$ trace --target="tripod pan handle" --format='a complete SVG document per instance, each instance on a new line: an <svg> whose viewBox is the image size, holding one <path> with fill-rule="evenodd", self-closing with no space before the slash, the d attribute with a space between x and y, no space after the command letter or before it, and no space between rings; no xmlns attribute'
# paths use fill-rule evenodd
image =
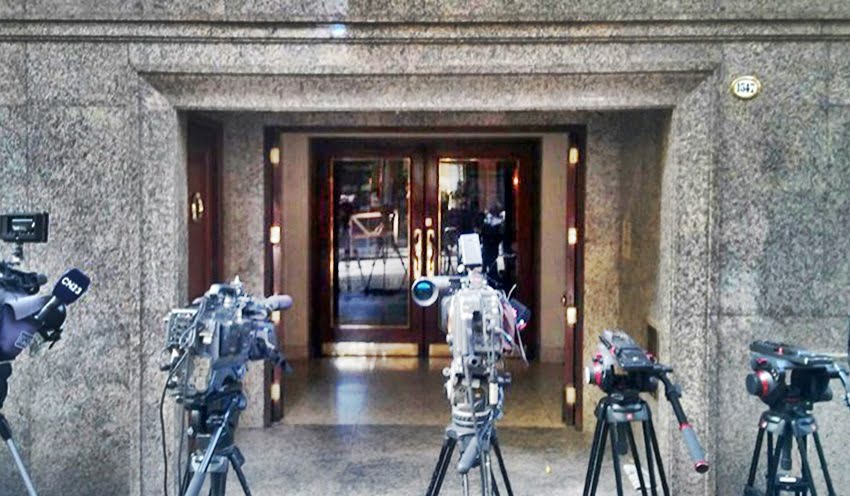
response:
<svg viewBox="0 0 850 496"><path fill-rule="evenodd" d="M690 456L694 463L695 470L699 473L706 473L710 467L703 449L697 437L695 432L690 424L685 423L680 425L680 429Z"/></svg>

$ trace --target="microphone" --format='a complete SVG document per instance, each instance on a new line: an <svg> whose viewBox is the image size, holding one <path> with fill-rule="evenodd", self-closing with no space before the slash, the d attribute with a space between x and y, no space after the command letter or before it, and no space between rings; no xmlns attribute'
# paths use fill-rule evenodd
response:
<svg viewBox="0 0 850 496"><path fill-rule="evenodd" d="M65 306L75 302L87 291L90 285L90 278L79 269L73 268L65 273L54 286L51 298L39 311L33 318L43 326L36 337L31 349L35 354L44 341L56 342L60 337L57 332L49 333L47 331L56 330L64 322L65 312Z"/></svg>
<svg viewBox="0 0 850 496"><path fill-rule="evenodd" d="M288 295L274 295L267 297L264 301L264 305L271 311L275 311L286 310L290 308L293 303L293 299Z"/></svg>

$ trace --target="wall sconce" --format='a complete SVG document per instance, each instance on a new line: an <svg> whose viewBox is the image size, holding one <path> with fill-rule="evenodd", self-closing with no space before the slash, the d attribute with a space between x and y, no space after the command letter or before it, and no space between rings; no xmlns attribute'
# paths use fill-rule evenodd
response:
<svg viewBox="0 0 850 496"><path fill-rule="evenodd" d="M571 245L576 245L578 240L578 235L577 228L572 227L568 229L568 244Z"/></svg>
<svg viewBox="0 0 850 496"><path fill-rule="evenodd" d="M280 161L280 150L278 147L274 147L270 149L269 154L269 159L270 163L276 166L279 165Z"/></svg>
<svg viewBox="0 0 850 496"><path fill-rule="evenodd" d="M515 189L518 188L520 182L519 179L518 171L514 171L513 178L513 186Z"/></svg>
<svg viewBox="0 0 850 496"><path fill-rule="evenodd" d="M271 315L271 319L274 324L279 324L281 320L281 312L279 311L273 311Z"/></svg>
<svg viewBox="0 0 850 496"><path fill-rule="evenodd" d="M279 245L281 241L281 230L280 226L276 225L271 225L269 235L269 240L272 245Z"/></svg>
<svg viewBox="0 0 850 496"><path fill-rule="evenodd" d="M570 165L574 165L578 164L579 160L579 151L577 147L571 147L569 150L568 160Z"/></svg>
<svg viewBox="0 0 850 496"><path fill-rule="evenodd" d="M271 386L270 395L272 401L276 402L280 401L281 394L281 390L280 385L278 382L274 382Z"/></svg>

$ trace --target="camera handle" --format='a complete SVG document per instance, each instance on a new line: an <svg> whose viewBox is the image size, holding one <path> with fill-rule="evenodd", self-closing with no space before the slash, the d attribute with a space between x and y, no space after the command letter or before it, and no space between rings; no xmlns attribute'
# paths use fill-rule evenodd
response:
<svg viewBox="0 0 850 496"><path fill-rule="evenodd" d="M658 376L665 386L665 395L672 407L676 417L690 457L694 464L694 469L699 473L704 473L708 471L709 465L707 458L693 428L690 424L681 404L680 399L682 395L682 390L681 386L672 382L664 371Z"/></svg>

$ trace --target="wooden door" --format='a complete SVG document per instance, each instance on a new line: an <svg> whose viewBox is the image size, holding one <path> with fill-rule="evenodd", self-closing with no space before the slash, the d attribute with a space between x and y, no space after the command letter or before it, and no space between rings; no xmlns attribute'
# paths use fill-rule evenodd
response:
<svg viewBox="0 0 850 496"><path fill-rule="evenodd" d="M187 160L188 262L189 268L188 295L191 300L204 294L212 284L218 281L221 275L220 195L221 144L222 134L221 127L215 123L204 120L190 119L187 126Z"/></svg>

